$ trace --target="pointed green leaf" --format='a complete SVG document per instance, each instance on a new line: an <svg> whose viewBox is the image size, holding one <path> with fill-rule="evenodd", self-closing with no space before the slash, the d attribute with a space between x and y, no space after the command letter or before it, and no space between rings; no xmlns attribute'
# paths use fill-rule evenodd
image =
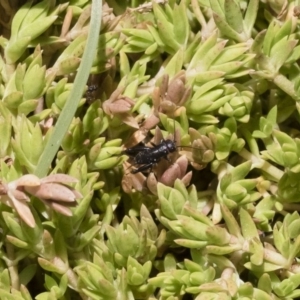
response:
<svg viewBox="0 0 300 300"><path fill-rule="evenodd" d="M235 31L239 33L241 33L244 31L243 24L243 18L241 10L239 6L236 2L235 0L227 0L225 1L224 2L224 7L226 20L231 28Z"/></svg>

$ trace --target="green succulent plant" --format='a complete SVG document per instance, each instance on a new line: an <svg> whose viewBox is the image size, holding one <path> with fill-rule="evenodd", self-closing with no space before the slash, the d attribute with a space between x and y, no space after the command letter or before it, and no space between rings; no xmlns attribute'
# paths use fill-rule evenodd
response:
<svg viewBox="0 0 300 300"><path fill-rule="evenodd" d="M0 1L0 100L0 299L36 300L57 299L149 299L153 300L208 299L296 299L300 297L299 182L300 178L299 107L299 1L221 0L114 0L100 1L74 0L67 2L53 1ZM162 144L165 139L170 139L177 151L158 157L157 164L138 164L134 157L139 150L151 156L151 147ZM131 172L143 166L146 172Z"/></svg>

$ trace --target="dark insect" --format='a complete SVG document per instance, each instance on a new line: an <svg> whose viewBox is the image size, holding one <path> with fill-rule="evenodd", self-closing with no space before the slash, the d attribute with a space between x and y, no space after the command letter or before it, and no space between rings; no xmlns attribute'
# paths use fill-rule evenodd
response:
<svg viewBox="0 0 300 300"><path fill-rule="evenodd" d="M98 88L98 85L94 84L92 85L88 85L88 87L85 96L86 94L87 102L89 103L94 101L95 100L96 92Z"/></svg>
<svg viewBox="0 0 300 300"><path fill-rule="evenodd" d="M87 91L88 92L90 93L98 89L98 85L94 84L93 85L89 85Z"/></svg>
<svg viewBox="0 0 300 300"><path fill-rule="evenodd" d="M169 161L168 154L175 152L177 148L176 146L176 142L169 139L161 140L160 144L157 145L153 143L151 143L153 147L149 147L144 145L143 143L139 143L139 144L131 148L124 150L123 153L133 158L133 165L140 166L137 168L132 170L131 173L136 174L136 173L145 171L152 168L154 164L156 164L163 158Z"/></svg>

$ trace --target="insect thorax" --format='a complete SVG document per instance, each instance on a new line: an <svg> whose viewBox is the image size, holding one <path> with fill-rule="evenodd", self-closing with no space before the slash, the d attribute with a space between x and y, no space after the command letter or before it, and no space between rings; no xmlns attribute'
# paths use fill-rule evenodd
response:
<svg viewBox="0 0 300 300"><path fill-rule="evenodd" d="M166 146L169 153L175 152L177 147L176 146L175 142L171 140L168 139L164 141L164 143Z"/></svg>

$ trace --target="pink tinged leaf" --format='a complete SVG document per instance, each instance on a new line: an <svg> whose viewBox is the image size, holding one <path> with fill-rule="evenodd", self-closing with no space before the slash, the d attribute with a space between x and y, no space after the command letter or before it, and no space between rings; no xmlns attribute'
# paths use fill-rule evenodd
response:
<svg viewBox="0 0 300 300"><path fill-rule="evenodd" d="M166 98L172 102L176 104L180 103L179 102L182 98L184 94L185 90L185 85L183 81L179 79L176 79L172 81L171 82L169 85Z"/></svg>
<svg viewBox="0 0 300 300"><path fill-rule="evenodd" d="M110 107L111 103L108 99L107 101L104 101L102 105L103 111L108 115L112 116L112 112L110 111Z"/></svg>
<svg viewBox="0 0 300 300"><path fill-rule="evenodd" d="M183 176L182 181L186 187L187 186L189 185L192 178L192 171L188 172L185 176Z"/></svg>
<svg viewBox="0 0 300 300"><path fill-rule="evenodd" d="M109 109L112 114L125 113L130 111L132 106L132 105L125 100L121 99L115 102L110 105L109 104Z"/></svg>
<svg viewBox="0 0 300 300"><path fill-rule="evenodd" d="M174 183L177 178L180 178L181 172L179 165L176 163L172 165L162 174L160 182L168 186L173 186Z"/></svg>
<svg viewBox="0 0 300 300"><path fill-rule="evenodd" d="M112 102L116 101L125 89L125 87L121 87L123 86L119 87L111 94L111 95L108 101Z"/></svg>
<svg viewBox="0 0 300 300"><path fill-rule="evenodd" d="M50 183L54 182L59 183L77 183L78 181L77 179L71 176L64 174L53 174L41 179L42 184L43 183Z"/></svg>
<svg viewBox="0 0 300 300"><path fill-rule="evenodd" d="M131 193L132 191L132 181L130 177L131 176L128 176L124 175L122 179L121 186L122 184L122 189L123 189L125 193Z"/></svg>
<svg viewBox="0 0 300 300"><path fill-rule="evenodd" d="M39 186L41 184L41 180L36 176L32 174L27 174L14 181L17 187L18 186ZM9 185L11 184L10 182Z"/></svg>
<svg viewBox="0 0 300 300"><path fill-rule="evenodd" d="M188 160L185 155L181 156L176 160L176 165L177 163L180 168L180 178L182 178L185 174L187 170L188 164Z"/></svg>
<svg viewBox="0 0 300 300"><path fill-rule="evenodd" d="M182 106L189 98L192 92L192 88L190 87L186 89L179 103L177 103L178 106Z"/></svg>
<svg viewBox="0 0 300 300"><path fill-rule="evenodd" d="M131 192L132 187L132 183L130 179L129 179L127 175L126 177L124 176L122 180L122 189L123 189L125 193L130 194Z"/></svg>
<svg viewBox="0 0 300 300"><path fill-rule="evenodd" d="M166 185L171 186L173 186L174 183L177 178L183 179L182 178L184 177L187 170L188 162L187 158L184 156L180 156L173 165L170 166L163 174L160 181Z"/></svg>
<svg viewBox="0 0 300 300"><path fill-rule="evenodd" d="M78 191L74 189L70 189L73 193L75 197L75 199L78 199L83 198L83 195Z"/></svg>
<svg viewBox="0 0 300 300"><path fill-rule="evenodd" d="M12 190L10 191L17 200L22 201L30 202L30 200L28 196L22 191L18 190Z"/></svg>
<svg viewBox="0 0 300 300"><path fill-rule="evenodd" d="M161 103L160 108L163 110L161 111L167 112L171 112L175 110L176 109L176 105L172 102L168 100L165 100Z"/></svg>
<svg viewBox="0 0 300 300"><path fill-rule="evenodd" d="M35 220L31 212L31 211L27 205L26 202L20 201L14 198L14 196L9 192L8 194L12 207L14 207L18 214L26 224L30 227L35 227Z"/></svg>
<svg viewBox="0 0 300 300"><path fill-rule="evenodd" d="M68 207L58 204L60 203L49 201L47 201L47 205L57 212L66 216L72 216L72 212Z"/></svg>
<svg viewBox="0 0 300 300"><path fill-rule="evenodd" d="M138 174L132 174L128 175L131 176L132 181L132 185L134 189L138 191L142 191L145 186L146 181L146 177L141 173L136 173Z"/></svg>
<svg viewBox="0 0 300 300"><path fill-rule="evenodd" d="M159 145L157 144L161 144L160 143L163 138L163 136L161 130L157 127L156 126L153 140L154 144Z"/></svg>
<svg viewBox="0 0 300 300"><path fill-rule="evenodd" d="M147 179L147 186L151 193L154 193L152 194L157 195L157 180L154 174L153 173L152 171L148 176Z"/></svg>
<svg viewBox="0 0 300 300"><path fill-rule="evenodd" d="M167 92L169 83L169 75L165 74L165 76L164 74L159 88L160 92L160 97L163 98Z"/></svg>
<svg viewBox="0 0 300 300"><path fill-rule="evenodd" d="M147 132L151 129L155 127L160 121L160 120L156 115L152 114L142 123L144 124L140 127L146 130Z"/></svg>
<svg viewBox="0 0 300 300"><path fill-rule="evenodd" d="M153 105L157 112L159 105L160 107L161 99L159 87L155 87L153 90L152 95L152 101Z"/></svg>
<svg viewBox="0 0 300 300"><path fill-rule="evenodd" d="M75 197L73 192L68 188L60 184L56 183L46 183L48 184L43 184L39 187L25 187L26 192L27 192L39 198L44 199L48 199L56 201L70 202L74 202L75 201Z"/></svg>

